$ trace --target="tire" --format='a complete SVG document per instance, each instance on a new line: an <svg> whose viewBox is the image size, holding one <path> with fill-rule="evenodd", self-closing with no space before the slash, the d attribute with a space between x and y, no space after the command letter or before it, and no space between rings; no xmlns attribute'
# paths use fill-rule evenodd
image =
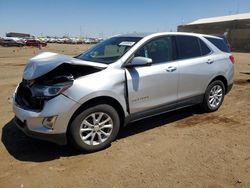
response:
<svg viewBox="0 0 250 188"><path fill-rule="evenodd" d="M207 87L203 101L201 105L204 111L207 112L213 112L218 110L223 102L225 94L225 87L222 81L218 80L216 80L209 84L209 86Z"/></svg>
<svg viewBox="0 0 250 188"><path fill-rule="evenodd" d="M78 114L72 122L70 126L70 138L74 146L78 149L82 151L93 152L104 149L110 145L112 141L116 138L119 131L120 125L120 121L119 116L116 110L112 106L105 104L101 104L89 108ZM101 118L98 122L98 120L101 116Z"/></svg>

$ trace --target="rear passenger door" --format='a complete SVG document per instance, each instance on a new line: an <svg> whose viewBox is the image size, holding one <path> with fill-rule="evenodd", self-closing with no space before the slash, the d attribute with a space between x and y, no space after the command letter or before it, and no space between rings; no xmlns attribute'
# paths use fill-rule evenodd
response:
<svg viewBox="0 0 250 188"><path fill-rule="evenodd" d="M178 96L179 100L191 99L195 99L192 97L198 97L203 95L207 86L207 81L209 80L213 73L211 64L214 62L210 55L211 51L209 47L199 38L195 36L177 35L176 38L176 42L178 51L179 69L179 77Z"/></svg>

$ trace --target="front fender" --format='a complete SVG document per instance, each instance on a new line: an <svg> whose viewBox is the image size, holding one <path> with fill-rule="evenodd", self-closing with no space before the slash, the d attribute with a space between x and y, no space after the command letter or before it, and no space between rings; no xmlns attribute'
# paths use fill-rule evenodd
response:
<svg viewBox="0 0 250 188"><path fill-rule="evenodd" d="M112 68L108 68L104 70L99 72L76 79L73 84L69 89L64 92L64 94L73 100L80 104L83 104L92 99L99 97L109 97L115 99L122 107L124 112L127 113L126 99L125 92L125 74L124 70L120 69Z"/></svg>
<svg viewBox="0 0 250 188"><path fill-rule="evenodd" d="M122 97L113 92L107 91L99 91L97 92L91 93L81 98L78 102L78 103L83 104L93 99L100 97L108 97L112 98L118 102L121 106L122 107L126 117L128 113L127 112L127 107L125 97Z"/></svg>

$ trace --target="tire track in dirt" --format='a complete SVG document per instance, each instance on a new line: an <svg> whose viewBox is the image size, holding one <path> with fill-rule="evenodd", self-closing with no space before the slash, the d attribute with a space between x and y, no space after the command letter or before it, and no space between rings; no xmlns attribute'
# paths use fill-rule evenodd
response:
<svg viewBox="0 0 250 188"><path fill-rule="evenodd" d="M234 84L242 86L250 84L250 79L245 79L247 80L243 79L236 79L235 81L234 79Z"/></svg>
<svg viewBox="0 0 250 188"><path fill-rule="evenodd" d="M207 115L201 114L203 115L197 115L184 119L178 123L175 127L181 128L192 127L198 125L203 125L205 121L213 124L221 124L225 126L232 126L240 123L240 122L233 119L233 116L232 118L228 117L212 115L205 116Z"/></svg>
<svg viewBox="0 0 250 188"><path fill-rule="evenodd" d="M1 66L25 66L27 64L25 63L13 63L9 64L1 64Z"/></svg>

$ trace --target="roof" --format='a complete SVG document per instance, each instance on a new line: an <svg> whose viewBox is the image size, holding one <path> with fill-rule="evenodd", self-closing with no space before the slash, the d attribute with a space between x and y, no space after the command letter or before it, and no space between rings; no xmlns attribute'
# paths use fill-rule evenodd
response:
<svg viewBox="0 0 250 188"><path fill-rule="evenodd" d="M143 38L148 36L153 37L155 37L165 35L180 35L195 36L199 36L208 37L219 38L219 37L211 35L202 34L198 33L182 32L153 32L151 33L138 33L124 34L113 36L114 37L136 37Z"/></svg>
<svg viewBox="0 0 250 188"><path fill-rule="evenodd" d="M231 15L227 16L215 17L200 19L197 20L186 25L190 25L205 24L210 23L223 22L230 21L239 20L243 20L250 19L250 13L242 13L244 14L239 14Z"/></svg>
<svg viewBox="0 0 250 188"><path fill-rule="evenodd" d="M125 34L119 34L115 36L124 37L136 37L143 38L151 34L154 34L152 33L129 33Z"/></svg>

